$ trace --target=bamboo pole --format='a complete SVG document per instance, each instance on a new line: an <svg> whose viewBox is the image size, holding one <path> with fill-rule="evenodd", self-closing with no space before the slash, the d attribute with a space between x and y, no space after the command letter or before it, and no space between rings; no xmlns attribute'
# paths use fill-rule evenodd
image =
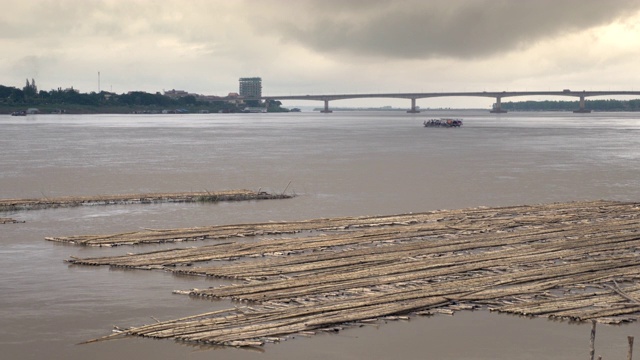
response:
<svg viewBox="0 0 640 360"><path fill-rule="evenodd" d="M592 360L594 359L595 351L595 346L596 326L596 320L592 320L592 325L590 339L590 359Z"/></svg>

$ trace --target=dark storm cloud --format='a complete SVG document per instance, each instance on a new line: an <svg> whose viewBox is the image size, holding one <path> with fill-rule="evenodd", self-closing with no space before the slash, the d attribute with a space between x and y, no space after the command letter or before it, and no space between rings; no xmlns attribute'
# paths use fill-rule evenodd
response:
<svg viewBox="0 0 640 360"><path fill-rule="evenodd" d="M280 1L262 2L260 8L270 4L273 10L256 23L263 31L273 31L285 41L294 41L320 52L370 55L392 58L420 58L443 57L464 58L483 57L527 47L537 42L612 22L637 13L640 8L640 1L632 0L442 0L422 1L418 0L398 1L330 0L300 0L284 7Z"/></svg>

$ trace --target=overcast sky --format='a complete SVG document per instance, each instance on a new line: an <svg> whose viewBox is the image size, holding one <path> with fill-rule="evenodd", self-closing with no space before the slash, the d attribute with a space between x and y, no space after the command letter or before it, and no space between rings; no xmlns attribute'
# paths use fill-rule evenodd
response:
<svg viewBox="0 0 640 360"><path fill-rule="evenodd" d="M56 0L0 0L0 85L23 87L27 78L34 78L40 90L73 87L83 92L98 91L98 71L101 89L120 93L135 90L153 92L173 89L222 96L238 89L238 77L256 76L263 77L263 95L340 93L534 90L640 90L640 1L636 0L228 0ZM418 99L421 107L454 106L490 106L492 99ZM348 105L406 105L407 100L367 99L335 102L335 106Z"/></svg>

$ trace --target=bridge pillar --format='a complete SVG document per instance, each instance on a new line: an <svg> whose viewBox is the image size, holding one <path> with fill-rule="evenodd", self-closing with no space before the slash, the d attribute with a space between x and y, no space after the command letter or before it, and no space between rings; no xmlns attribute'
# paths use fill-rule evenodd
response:
<svg viewBox="0 0 640 360"><path fill-rule="evenodd" d="M411 98L411 109L406 112L409 113L420 113L420 111L416 109L416 98Z"/></svg>
<svg viewBox="0 0 640 360"><path fill-rule="evenodd" d="M584 96L580 96L580 99L579 108L580 109L572 111L575 113L589 113L592 111L585 108L585 98Z"/></svg>
<svg viewBox="0 0 640 360"><path fill-rule="evenodd" d="M321 110L321 113L332 113L332 110L329 109L329 100L324 100L324 108L325 109Z"/></svg>
<svg viewBox="0 0 640 360"><path fill-rule="evenodd" d="M490 113L506 113L507 111L502 109L501 106L501 97L496 97L496 101L493 105L493 107L491 111L490 109Z"/></svg>

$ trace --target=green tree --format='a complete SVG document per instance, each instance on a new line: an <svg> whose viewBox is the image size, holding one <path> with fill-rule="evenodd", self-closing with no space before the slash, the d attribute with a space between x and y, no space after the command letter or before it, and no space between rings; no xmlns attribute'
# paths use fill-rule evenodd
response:
<svg viewBox="0 0 640 360"><path fill-rule="evenodd" d="M24 103L25 101L25 96L24 91L21 90L16 88L13 88L13 89L10 96L9 97L9 102L14 103Z"/></svg>
<svg viewBox="0 0 640 360"><path fill-rule="evenodd" d="M18 90L17 89L13 87L9 87L0 85L0 101L4 101L2 102L8 101L14 90Z"/></svg>
<svg viewBox="0 0 640 360"><path fill-rule="evenodd" d="M289 112L289 109L283 108L281 107L282 103L280 101L276 100L272 100L267 102L267 111L270 112Z"/></svg>
<svg viewBox="0 0 640 360"><path fill-rule="evenodd" d="M24 96L25 100L29 100L29 99L37 97L38 94L34 79L33 78L31 84L27 78L26 83L26 84L22 91L23 91Z"/></svg>
<svg viewBox="0 0 640 360"><path fill-rule="evenodd" d="M197 103L197 99L192 95L188 95L186 96L180 97L178 100L178 104L181 105L185 106L186 105L196 105Z"/></svg>

